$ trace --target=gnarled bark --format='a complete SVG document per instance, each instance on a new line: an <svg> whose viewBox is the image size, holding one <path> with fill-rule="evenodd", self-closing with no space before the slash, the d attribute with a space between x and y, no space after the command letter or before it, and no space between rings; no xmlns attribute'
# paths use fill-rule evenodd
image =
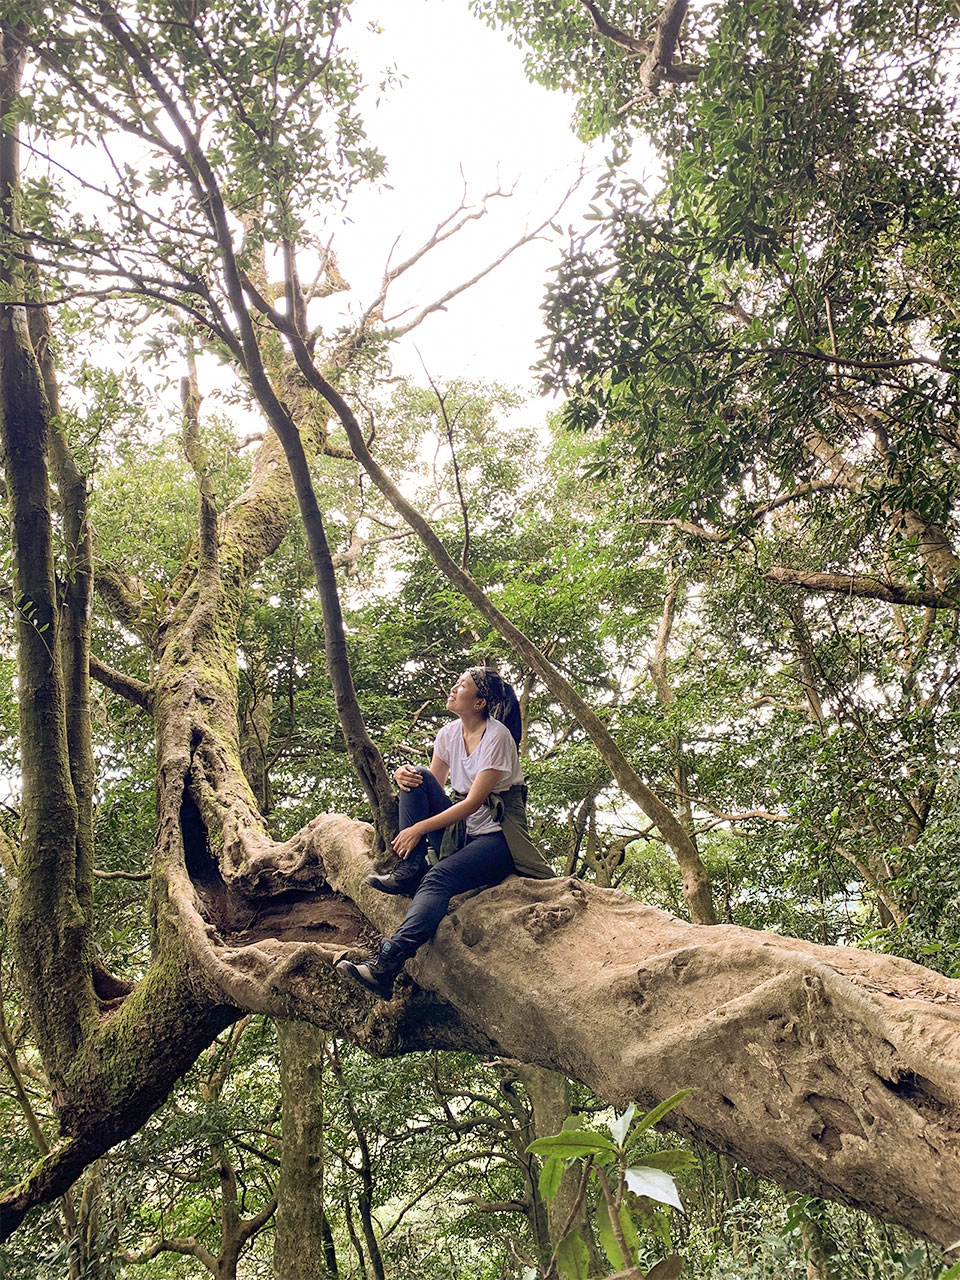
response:
<svg viewBox="0 0 960 1280"><path fill-rule="evenodd" d="M960 984L904 960L846 948L832 948L729 926L693 926L611 891L570 880L539 882L513 879L465 901L442 923L434 942L407 965L410 973L390 1005L369 1001L331 983L329 967L337 949L304 941L222 939L206 929L193 946L208 951L206 971L229 998L268 1012L282 1007L385 1054L440 1045L490 1049L579 1078L618 1107L633 1099L645 1106L690 1083L696 1088L670 1120L674 1127L787 1186L867 1210L945 1244L960 1235ZM319 819L302 834L297 856L301 877L309 866L384 933L394 930L406 905L377 895L363 883L372 862L368 832L345 820Z"/></svg>
<svg viewBox="0 0 960 1280"><path fill-rule="evenodd" d="M246 498L217 522L207 519L201 557L186 564L156 637L157 676L152 696L158 739L158 832L153 900L154 952L148 974L118 1006L101 1007L92 988L77 879L76 803L66 759L63 682L37 642L43 630L24 627L25 770L34 786L55 766L43 804L27 806L19 926L40 1036L60 1085L60 1116L66 1138L22 1185L0 1197L5 1237L31 1205L60 1194L91 1160L139 1127L209 1040L243 1009L305 1020L385 1055L436 1046L495 1051L580 1078L613 1103L650 1103L689 1083L699 1086L670 1120L678 1129L795 1188L861 1206L945 1243L958 1236L960 1087L960 985L899 960L722 927L692 927L619 894L570 881L511 881L460 904L416 960L393 1002L379 1005L336 981L331 963L345 947L395 928L405 905L372 892L363 882L372 865L370 828L327 814L284 843L270 840L242 769L237 721L236 618L245 581L282 532L292 489L276 437L268 436ZM338 410L362 465L422 537L444 571L584 725L621 782L692 869L696 851L675 814L639 779L594 712L458 566L373 460L353 415L315 368L296 319L265 310L296 351L305 379ZM21 406L7 437L20 561L32 573L20 601L50 609L49 507L42 451L48 411L21 309L8 306L0 314L5 403ZM239 331L230 347L283 441L318 549L321 528L311 523L304 443L265 366L236 262L226 208L197 139L107 5L101 18L179 128L221 252L226 294ZM3 138L5 224L15 227L15 138ZM136 619L136 591L114 577L112 597ZM74 914L44 914L52 894L56 901Z"/></svg>
<svg viewBox="0 0 960 1280"><path fill-rule="evenodd" d="M513 879L463 903L440 927L435 942L407 966L418 983L441 996L508 1054L579 1078L617 1106L634 1099L647 1104L689 1084L697 1087L673 1116L672 1126L788 1186L868 1210L946 1245L960 1236L960 984L898 958L777 937L731 926L694 927L612 890L598 890L574 880L539 882ZM386 933L396 926L403 905L362 896L366 858L346 857L335 867L327 854L328 881L357 900Z"/></svg>

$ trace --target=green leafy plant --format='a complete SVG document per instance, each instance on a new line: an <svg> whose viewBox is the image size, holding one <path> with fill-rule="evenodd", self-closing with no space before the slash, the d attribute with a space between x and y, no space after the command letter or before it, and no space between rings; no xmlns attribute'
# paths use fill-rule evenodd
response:
<svg viewBox="0 0 960 1280"><path fill-rule="evenodd" d="M557 1195L565 1167L582 1160L579 1186L560 1240L543 1276L547 1280L558 1270L573 1280L585 1280L589 1273L589 1249L573 1223L583 1203L591 1180L599 1189L594 1226L597 1237L614 1271L640 1265L640 1228L657 1224L643 1201L683 1209L673 1175L697 1162L691 1153L678 1149L640 1155L637 1151L638 1140L679 1104L692 1090L682 1089L639 1118L633 1104L606 1126L608 1132L586 1126L580 1116L569 1116L560 1133L533 1141L527 1149L542 1158L539 1191L547 1203ZM680 1272L680 1259L673 1254L647 1273L647 1280L672 1280ZM669 1248L669 1234L665 1229L660 1236Z"/></svg>

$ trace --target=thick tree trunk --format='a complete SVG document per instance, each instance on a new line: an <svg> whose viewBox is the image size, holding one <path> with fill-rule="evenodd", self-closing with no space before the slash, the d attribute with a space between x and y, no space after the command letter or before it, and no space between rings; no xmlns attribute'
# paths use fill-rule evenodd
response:
<svg viewBox="0 0 960 1280"><path fill-rule="evenodd" d="M522 1063L516 1070L531 1102L533 1117L533 1137L538 1139L559 1133L570 1112L570 1091L568 1079L561 1073ZM577 1230L587 1246L590 1257L590 1275L600 1275L606 1269L594 1238L585 1203L574 1212L582 1172L579 1161L563 1170L559 1187L553 1199L546 1207L551 1253L559 1245L564 1235L564 1228Z"/></svg>
<svg viewBox="0 0 960 1280"><path fill-rule="evenodd" d="M93 1027L98 1010L92 979L89 920L91 867L69 758L66 697L60 649L47 453L51 413L24 306L8 303L0 306L0 410L4 467L9 497L13 555L18 660L22 794L22 826L17 885L10 917L11 945L25 980L24 993L55 1099L63 1101L68 1091L65 1080L85 1036ZM25 299L24 273L11 256L20 223L19 158L16 132L0 132L0 285L15 298ZM23 48L10 29L0 29L0 119L13 110L23 66Z"/></svg>

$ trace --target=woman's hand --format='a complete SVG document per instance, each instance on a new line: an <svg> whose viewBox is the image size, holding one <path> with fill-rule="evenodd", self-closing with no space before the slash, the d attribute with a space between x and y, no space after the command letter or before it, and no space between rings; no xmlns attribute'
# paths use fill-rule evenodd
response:
<svg viewBox="0 0 960 1280"><path fill-rule="evenodd" d="M418 769L408 764L404 764L394 771L393 777L395 782L401 791L407 791L422 784L423 779Z"/></svg>
<svg viewBox="0 0 960 1280"><path fill-rule="evenodd" d="M402 859L407 858L416 848L425 834L420 823L417 823L400 831L392 843L393 851Z"/></svg>

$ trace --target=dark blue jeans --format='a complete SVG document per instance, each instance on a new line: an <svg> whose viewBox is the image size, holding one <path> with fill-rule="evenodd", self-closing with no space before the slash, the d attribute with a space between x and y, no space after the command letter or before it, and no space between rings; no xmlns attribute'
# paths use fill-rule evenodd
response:
<svg viewBox="0 0 960 1280"><path fill-rule="evenodd" d="M447 910L451 898L459 893L498 883L515 870L505 837L498 831L469 838L462 848L425 872L404 920L391 941L409 955L432 936ZM419 768L423 781L420 786L399 794L400 826L404 828L449 808L452 803L429 769ZM438 853L443 833L443 829L428 834L406 860L426 866L427 844Z"/></svg>

